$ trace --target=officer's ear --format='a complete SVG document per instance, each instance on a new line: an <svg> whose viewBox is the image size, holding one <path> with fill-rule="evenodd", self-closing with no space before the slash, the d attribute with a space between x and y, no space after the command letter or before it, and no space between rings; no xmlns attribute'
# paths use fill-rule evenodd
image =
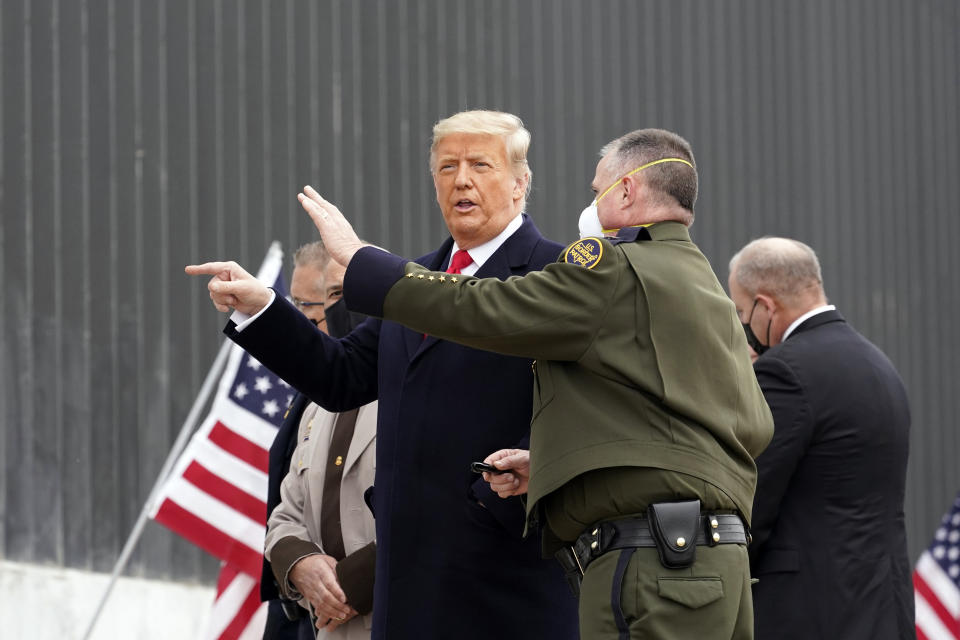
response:
<svg viewBox="0 0 960 640"><path fill-rule="evenodd" d="M644 200L652 197L650 189L637 174L623 176L621 179L621 188L619 192L620 207L624 209L628 209L634 205L638 200Z"/></svg>

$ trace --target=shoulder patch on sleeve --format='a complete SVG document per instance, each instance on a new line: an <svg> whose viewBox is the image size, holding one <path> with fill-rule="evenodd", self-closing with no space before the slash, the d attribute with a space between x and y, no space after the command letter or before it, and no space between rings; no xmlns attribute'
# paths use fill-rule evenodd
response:
<svg viewBox="0 0 960 640"><path fill-rule="evenodd" d="M591 269L600 262L603 252L603 245L599 239L589 237L577 241L568 246L564 253L564 262L581 266Z"/></svg>

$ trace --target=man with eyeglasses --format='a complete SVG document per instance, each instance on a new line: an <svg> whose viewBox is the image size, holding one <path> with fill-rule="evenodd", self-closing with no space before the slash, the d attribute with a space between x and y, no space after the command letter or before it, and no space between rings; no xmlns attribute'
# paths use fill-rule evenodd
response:
<svg viewBox="0 0 960 640"><path fill-rule="evenodd" d="M322 242L313 242L302 246L294 253L293 261L294 265L290 287L291 302L309 319L320 329L324 330L326 321L324 310L326 294L325 287L324 270L329 264L330 258Z"/></svg>
<svg viewBox="0 0 960 640"><path fill-rule="evenodd" d="M528 518L545 526L544 544L569 568L573 586L580 586L580 634L585 639L659 638L746 639L754 635L747 547L756 473L754 459L772 438L772 418L753 372L737 314L707 261L689 237L698 176L690 145L676 134L654 128L629 133L604 146L592 185L598 225L612 237L588 237L573 243L541 271L503 282L434 272L373 247L363 247L338 209L309 187L299 197L340 263L348 265L343 293L350 308L452 341L504 354L536 358L530 450L500 450L485 461L508 473L484 475L502 497L527 493Z"/></svg>
<svg viewBox="0 0 960 640"><path fill-rule="evenodd" d="M261 588L261 600L270 602L263 640L312 640L320 627L320 637L360 640L369 638L376 548L373 515L364 503L364 493L374 482L377 402L370 403L350 412L335 414L325 411L299 393L292 402L270 450L267 510L268 520ZM341 302L344 268L331 259L322 241L302 245L295 253L290 287L292 302L320 331L335 336L345 335L362 319L348 313Z"/></svg>

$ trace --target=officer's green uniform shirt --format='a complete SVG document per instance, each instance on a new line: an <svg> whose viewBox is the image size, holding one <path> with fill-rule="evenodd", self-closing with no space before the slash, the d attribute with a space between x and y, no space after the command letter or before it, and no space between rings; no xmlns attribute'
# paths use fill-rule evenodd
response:
<svg viewBox="0 0 960 640"><path fill-rule="evenodd" d="M663 221L647 228L624 229L630 241L588 238L570 245L557 262L540 271L502 281L431 272L373 248L362 249L352 260L345 279L345 299L352 309L404 324L412 329L477 348L536 359L531 438L531 470L527 506L529 515L541 499L585 472L616 467L643 467L683 473L720 489L749 521L756 479L754 459L772 438L773 420L753 373L740 320L704 256L692 242L684 224ZM464 398L468 402L496 402L496 398ZM455 380L449 389L438 389L437 393L457 393Z"/></svg>

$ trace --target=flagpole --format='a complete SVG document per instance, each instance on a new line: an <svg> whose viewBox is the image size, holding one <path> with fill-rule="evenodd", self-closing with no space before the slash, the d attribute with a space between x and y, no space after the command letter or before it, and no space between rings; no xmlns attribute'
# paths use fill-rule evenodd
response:
<svg viewBox="0 0 960 640"><path fill-rule="evenodd" d="M179 434L163 466L115 565L109 582L93 616L82 638L88 640L118 578L125 567L140 537L148 519L155 498L179 456L188 443L196 425L200 413L204 407L224 367L233 343L228 340L223 340L215 360L205 379L198 395L182 426Z"/></svg>
<svg viewBox="0 0 960 640"><path fill-rule="evenodd" d="M168 477L179 456L187 445L196 425L199 415L224 368L233 344L228 340L223 340L215 360L204 381L200 391L185 420L178 436L166 460L114 567L110 580L83 636L82 640L89 640L97 622L119 576L125 567L144 529L154 502L164 482ZM265 266L272 261L276 262L282 258L282 250L279 241L273 241L268 249L266 256L258 272L258 277L262 277Z"/></svg>

